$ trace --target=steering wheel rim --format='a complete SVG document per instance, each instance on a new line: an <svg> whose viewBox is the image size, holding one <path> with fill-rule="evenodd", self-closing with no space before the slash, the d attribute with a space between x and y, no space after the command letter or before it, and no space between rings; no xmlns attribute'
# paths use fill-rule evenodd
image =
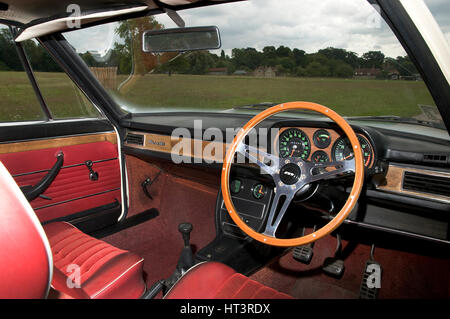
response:
<svg viewBox="0 0 450 319"><path fill-rule="evenodd" d="M315 103L298 101L280 104L267 109L253 117L237 134L228 149L224 160L221 177L221 184L224 203L230 216L237 226L245 233L252 238L262 243L274 246L285 247L290 247L304 245L315 241L327 235L340 226L355 206L361 192L364 180L364 165L362 153L359 141L355 133L349 124L337 113L325 106ZM284 239L274 237L276 229L271 237L263 233L258 233L247 225L238 215L231 198L229 179L231 168L235 153L242 150L243 140L250 130L269 117L278 113L289 110L299 110L311 110L323 114L335 122L344 132L347 136L351 144L354 151L354 182L350 193L344 205L340 211L333 219L324 226L310 234L296 238ZM248 145L246 150L251 157ZM272 168L267 166L266 171ZM280 168L278 164L278 175ZM270 154L265 154L270 158ZM272 202L272 207L276 202ZM313 165L310 167L319 167ZM297 161L305 163L301 160ZM348 161L338 162L343 163Z"/></svg>

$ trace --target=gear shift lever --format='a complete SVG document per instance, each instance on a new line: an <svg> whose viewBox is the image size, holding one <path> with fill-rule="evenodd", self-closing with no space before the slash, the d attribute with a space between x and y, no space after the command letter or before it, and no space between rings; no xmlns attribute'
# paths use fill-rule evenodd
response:
<svg viewBox="0 0 450 319"><path fill-rule="evenodd" d="M185 272L195 264L193 254L190 243L190 234L193 228L192 224L190 223L183 223L179 225L178 229L182 236L184 242L184 246L180 257L178 262L177 269L181 271L181 274Z"/></svg>
<svg viewBox="0 0 450 319"><path fill-rule="evenodd" d="M192 224L190 223L181 223L178 228L179 231L182 235L184 243L184 247L190 247L190 234L193 228Z"/></svg>

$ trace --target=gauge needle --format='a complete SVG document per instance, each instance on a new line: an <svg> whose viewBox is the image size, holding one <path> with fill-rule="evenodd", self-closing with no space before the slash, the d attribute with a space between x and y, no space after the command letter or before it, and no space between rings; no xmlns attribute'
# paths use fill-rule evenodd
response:
<svg viewBox="0 0 450 319"><path fill-rule="evenodd" d="M294 153L296 150L297 149L297 145L294 145L292 151L290 155L290 157L293 157Z"/></svg>
<svg viewBox="0 0 450 319"><path fill-rule="evenodd" d="M354 156L354 154L352 153L348 155L349 156L344 157L344 160L350 159L349 158Z"/></svg>

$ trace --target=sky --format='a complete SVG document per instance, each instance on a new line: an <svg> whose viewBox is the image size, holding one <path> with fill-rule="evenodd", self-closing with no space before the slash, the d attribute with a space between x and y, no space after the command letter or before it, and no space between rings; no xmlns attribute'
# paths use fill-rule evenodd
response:
<svg viewBox="0 0 450 319"><path fill-rule="evenodd" d="M303 50L310 54L327 47L343 48L361 55L369 50L381 51L386 55L391 57L404 56L405 52L392 32L373 7L365 0L250 0L247 1L179 11L180 15L188 26L216 25L220 29L222 41L222 48L227 54L231 54L231 49L253 47L259 50L270 45L277 47L282 45ZM80 52L88 48L92 50L103 51L113 44L114 29L97 26L97 32L91 32L89 36L81 35L82 32L71 33L68 37ZM450 6L447 0L424 0L440 25L446 37L450 42ZM166 14L156 15L157 20L167 28L177 27L174 23Z"/></svg>
<svg viewBox="0 0 450 319"><path fill-rule="evenodd" d="M187 26L204 25L217 25L221 31L222 39L222 48L229 52L233 48L255 47L260 50L265 46L270 45L278 46L282 45L301 49L309 53L317 52L321 48L331 47L341 48L361 54L371 50L380 50L389 56L394 57L407 55L390 29L374 8L365 0L251 0L246 2L228 4L179 12ZM450 9L449 0L425 0L431 11L442 24L442 29L450 41ZM175 27L175 25L165 14L157 18L167 27Z"/></svg>

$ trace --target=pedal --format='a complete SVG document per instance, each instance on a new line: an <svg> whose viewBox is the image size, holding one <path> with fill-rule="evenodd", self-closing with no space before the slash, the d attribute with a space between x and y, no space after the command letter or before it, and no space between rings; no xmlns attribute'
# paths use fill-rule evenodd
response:
<svg viewBox="0 0 450 319"><path fill-rule="evenodd" d="M298 246L294 248L293 253L293 258L298 261L305 264L310 264L311 261L313 256L313 248L309 243L308 245Z"/></svg>
<svg viewBox="0 0 450 319"><path fill-rule="evenodd" d="M295 247L293 251L293 257L295 260L305 264L310 264L311 261L313 257L313 250L314 242L309 244ZM303 237L305 234L305 228L303 228L302 235ZM313 228L313 233L315 230L315 225Z"/></svg>
<svg viewBox="0 0 450 319"><path fill-rule="evenodd" d="M339 257L342 248L341 239L339 234L337 234L337 245L334 257L329 257L325 259L322 268L322 269L326 275L339 279L343 276L345 269L344 261L340 258Z"/></svg>
<svg viewBox="0 0 450 319"><path fill-rule="evenodd" d="M370 259L366 262L362 279L360 287L360 292L359 299L377 299L379 291L381 287L381 277L382 269L380 264L374 260L373 255L375 246L373 244L372 246Z"/></svg>

